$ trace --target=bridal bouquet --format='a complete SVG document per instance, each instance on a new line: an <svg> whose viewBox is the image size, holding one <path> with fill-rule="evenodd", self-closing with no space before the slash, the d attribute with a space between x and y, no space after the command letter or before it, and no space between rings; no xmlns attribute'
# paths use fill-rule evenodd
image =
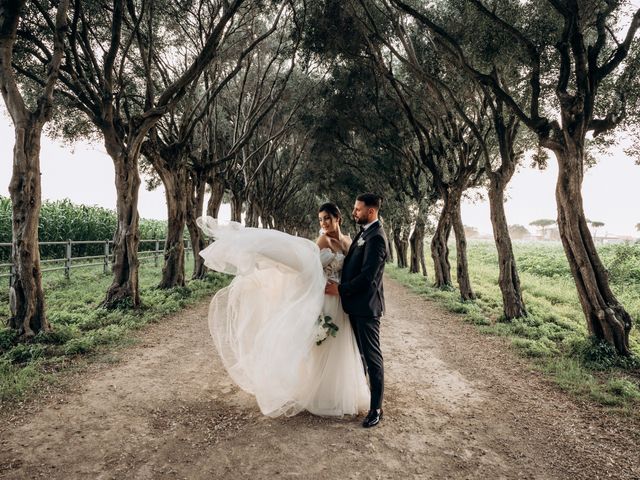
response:
<svg viewBox="0 0 640 480"><path fill-rule="evenodd" d="M339 329L339 327L332 322L332 318L329 316L320 314L316 323L316 328L314 338L316 342L316 345L320 345L329 335L335 337Z"/></svg>

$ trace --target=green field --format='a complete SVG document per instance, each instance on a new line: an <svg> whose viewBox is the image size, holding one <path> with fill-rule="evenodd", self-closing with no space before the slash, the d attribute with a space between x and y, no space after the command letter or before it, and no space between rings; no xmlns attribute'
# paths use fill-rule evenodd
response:
<svg viewBox="0 0 640 480"><path fill-rule="evenodd" d="M119 345L131 343L131 332L209 296L228 283L230 277L210 272L205 280L190 281L186 287L164 290L154 288L160 281L161 267L155 267L153 261L141 262L140 277L141 297L143 306L139 311L125 310L107 310L97 307L111 282L111 274L103 275L101 262L95 267L71 270L71 279L66 280L61 272L46 272L43 276L48 317L53 326L53 332L38 335L29 343L18 343L14 331L4 328L0 328L0 402L16 399L44 383L55 379L52 373L68 366L71 360L81 354L86 354L86 359L101 352L105 345ZM0 320L4 326L9 315L8 289L0 289ZM187 261L187 279L191 274L193 262Z"/></svg>
<svg viewBox="0 0 640 480"><path fill-rule="evenodd" d="M588 336L585 322L561 243L514 243L514 249L525 301L529 316L509 323L500 321L502 314L501 295L498 284L497 254L493 242L471 241L468 252L471 282L479 298L473 302L462 302L456 291L443 291L431 287L432 277L425 281L423 276L393 267L388 269L390 275L418 292L442 303L450 310L464 315L466 321L476 324L483 333L508 337L512 345L521 355L531 358L533 362L552 377L561 387L578 395L629 412L640 404L640 332L637 325L640 320L640 243L599 247L599 253L609 272L612 289L634 319L635 326L630 337L635 358L623 359L616 356L607 345L592 341ZM450 258L455 273L455 249ZM432 274L431 263L428 258L428 273Z"/></svg>

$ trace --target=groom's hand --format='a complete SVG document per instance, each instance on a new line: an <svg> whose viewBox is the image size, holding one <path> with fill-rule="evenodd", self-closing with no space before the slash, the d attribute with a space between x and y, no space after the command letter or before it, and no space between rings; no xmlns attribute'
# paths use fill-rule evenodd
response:
<svg viewBox="0 0 640 480"><path fill-rule="evenodd" d="M336 283L331 282L327 282L326 286L325 287L325 293L326 295L337 296L339 295L338 286Z"/></svg>

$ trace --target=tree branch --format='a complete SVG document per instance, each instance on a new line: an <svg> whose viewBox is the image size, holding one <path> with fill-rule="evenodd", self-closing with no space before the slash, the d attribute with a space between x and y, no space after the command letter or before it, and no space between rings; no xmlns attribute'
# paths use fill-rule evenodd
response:
<svg viewBox="0 0 640 480"><path fill-rule="evenodd" d="M27 109L17 84L13 70L12 65L13 48L15 44L17 32L17 27L19 22L22 9L24 8L25 0L20 0L15 2L6 2L3 8L3 14L0 18L0 87L5 103L13 121L15 127L24 123L27 119Z"/></svg>
<svg viewBox="0 0 640 480"><path fill-rule="evenodd" d="M624 42L619 45L610 61L606 63L596 71L596 77L597 81L600 81L612 72L624 59L627 55L640 23L640 8L635 13L626 35Z"/></svg>

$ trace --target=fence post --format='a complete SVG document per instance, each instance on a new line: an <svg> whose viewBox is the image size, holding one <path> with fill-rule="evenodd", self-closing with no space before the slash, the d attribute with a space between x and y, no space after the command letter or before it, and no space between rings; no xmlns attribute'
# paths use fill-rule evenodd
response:
<svg viewBox="0 0 640 480"><path fill-rule="evenodd" d="M70 277L71 262L72 250L72 240L68 239L66 246L66 252L65 265L64 272L65 278L69 279Z"/></svg>
<svg viewBox="0 0 640 480"><path fill-rule="evenodd" d="M103 273L106 274L108 273L109 257L109 240L104 241L104 258L103 269Z"/></svg>
<svg viewBox="0 0 640 480"><path fill-rule="evenodd" d="M159 240L157 239L155 240L154 259L154 264L156 268L158 266L158 262L159 244Z"/></svg>

